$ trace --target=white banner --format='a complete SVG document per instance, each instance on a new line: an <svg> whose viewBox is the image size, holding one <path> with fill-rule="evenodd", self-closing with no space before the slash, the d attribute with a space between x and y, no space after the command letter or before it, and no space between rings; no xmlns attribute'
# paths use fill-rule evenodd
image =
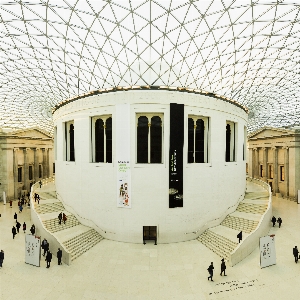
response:
<svg viewBox="0 0 300 300"><path fill-rule="evenodd" d="M270 236L261 237L260 240L260 264L261 268L268 267L268 266L276 264L276 260L275 241L275 235L272 235Z"/></svg>
<svg viewBox="0 0 300 300"><path fill-rule="evenodd" d="M37 237L33 235L27 234L25 237L25 263L40 267L41 248L40 237Z"/></svg>
<svg viewBox="0 0 300 300"><path fill-rule="evenodd" d="M3 192L3 203L5 206L6 202L6 194L4 190Z"/></svg>
<svg viewBox="0 0 300 300"><path fill-rule="evenodd" d="M116 107L116 153L117 175L117 207L131 208L131 183L130 160L130 104L117 104Z"/></svg>

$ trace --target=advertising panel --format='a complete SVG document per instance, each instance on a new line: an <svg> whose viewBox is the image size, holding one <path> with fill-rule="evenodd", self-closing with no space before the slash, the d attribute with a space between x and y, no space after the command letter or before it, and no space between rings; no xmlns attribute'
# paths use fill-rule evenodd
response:
<svg viewBox="0 0 300 300"><path fill-rule="evenodd" d="M265 236L260 238L260 246L259 244L260 250L260 264L261 268L268 267L268 266L276 264L276 260L275 241L275 235L271 235L269 236Z"/></svg>
<svg viewBox="0 0 300 300"><path fill-rule="evenodd" d="M36 266L40 267L41 248L41 246L40 237L35 236L33 235L27 234L25 237L25 263L27 263Z"/></svg>

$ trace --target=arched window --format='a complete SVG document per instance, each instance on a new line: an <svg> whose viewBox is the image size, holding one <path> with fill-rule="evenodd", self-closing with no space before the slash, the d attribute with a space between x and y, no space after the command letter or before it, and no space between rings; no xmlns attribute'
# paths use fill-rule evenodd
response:
<svg viewBox="0 0 300 300"><path fill-rule="evenodd" d="M209 120L207 117L193 116L189 116L188 121L188 163L204 163L208 162L208 130Z"/></svg>
<svg viewBox="0 0 300 300"><path fill-rule="evenodd" d="M75 147L74 136L75 130L74 125L74 121L68 121L70 122L65 122L65 151L64 156L66 161L75 161Z"/></svg>
<svg viewBox="0 0 300 300"><path fill-rule="evenodd" d="M162 129L162 114L152 114L146 113L141 115L141 114L137 115L137 163L162 163L162 142L163 138Z"/></svg>
<svg viewBox="0 0 300 300"><path fill-rule="evenodd" d="M226 142L225 161L227 162L231 162L236 160L235 156L236 146L236 140L235 142L236 136L235 129L236 127L234 122L227 121L226 124Z"/></svg>
<svg viewBox="0 0 300 300"><path fill-rule="evenodd" d="M92 118L92 161L97 162L112 163L112 116L98 116Z"/></svg>

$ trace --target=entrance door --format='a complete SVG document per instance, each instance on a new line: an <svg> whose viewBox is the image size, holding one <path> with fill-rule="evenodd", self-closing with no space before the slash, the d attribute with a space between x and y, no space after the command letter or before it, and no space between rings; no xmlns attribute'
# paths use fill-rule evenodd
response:
<svg viewBox="0 0 300 300"><path fill-rule="evenodd" d="M269 182L270 188L271 188L271 192L273 192L272 182Z"/></svg>
<svg viewBox="0 0 300 300"><path fill-rule="evenodd" d="M153 240L155 241L155 245L157 245L157 226L143 226L143 244L146 244L145 240Z"/></svg>

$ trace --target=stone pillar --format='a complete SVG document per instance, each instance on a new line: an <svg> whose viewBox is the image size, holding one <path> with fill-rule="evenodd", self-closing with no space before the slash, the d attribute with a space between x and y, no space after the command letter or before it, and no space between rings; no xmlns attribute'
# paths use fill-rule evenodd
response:
<svg viewBox="0 0 300 300"><path fill-rule="evenodd" d="M25 189L28 191L29 191L29 169L28 152L29 148L25 148L24 150L23 148L24 162L24 178L23 180Z"/></svg>
<svg viewBox="0 0 300 300"><path fill-rule="evenodd" d="M253 175L253 178L259 178L259 165L258 160L259 162L258 153L258 148L253 148L252 156L254 157L252 157L253 165L252 163L253 173L252 171Z"/></svg>
<svg viewBox="0 0 300 300"><path fill-rule="evenodd" d="M42 171L42 178L46 178L47 176L47 149L45 148L42 149L43 156Z"/></svg>
<svg viewBox="0 0 300 300"><path fill-rule="evenodd" d="M273 149L273 168L274 172L273 181L273 189L274 195L279 192L278 187L278 175L279 177L278 170L278 150L275 146L271 149Z"/></svg>
<svg viewBox="0 0 300 300"><path fill-rule="evenodd" d="M18 186L19 188L18 179L18 160L17 153L19 149L20 148L14 148L13 151L13 165L14 181L14 197L15 199L19 197L18 192Z"/></svg>
<svg viewBox="0 0 300 300"><path fill-rule="evenodd" d="M282 148L286 151L284 151L284 172L285 178L284 176L285 186L285 196L288 197L289 197L289 146L288 148L287 146Z"/></svg>
<svg viewBox="0 0 300 300"><path fill-rule="evenodd" d="M268 148L262 148L263 152L263 181L267 182L268 174L268 163L267 165L268 157Z"/></svg>
<svg viewBox="0 0 300 300"><path fill-rule="evenodd" d="M34 181L37 182L38 182L39 178L39 163L38 154L39 148L35 148L34 151Z"/></svg>

